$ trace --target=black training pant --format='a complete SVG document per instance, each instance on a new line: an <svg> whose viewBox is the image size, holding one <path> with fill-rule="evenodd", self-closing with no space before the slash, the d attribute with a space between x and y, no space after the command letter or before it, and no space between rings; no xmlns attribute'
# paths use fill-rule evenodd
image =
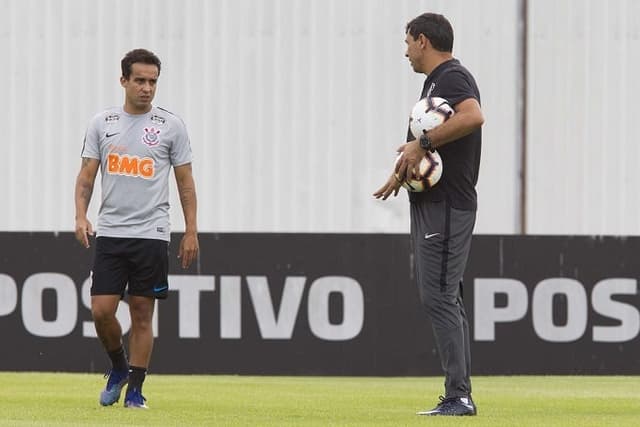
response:
<svg viewBox="0 0 640 427"><path fill-rule="evenodd" d="M471 392L470 369L470 347L469 328L462 296L463 276L470 248L476 212L456 209L451 207L447 201L411 203L411 235L417 283L421 301L432 324L435 339L445 377L445 385L446 397L455 397L468 396Z"/></svg>

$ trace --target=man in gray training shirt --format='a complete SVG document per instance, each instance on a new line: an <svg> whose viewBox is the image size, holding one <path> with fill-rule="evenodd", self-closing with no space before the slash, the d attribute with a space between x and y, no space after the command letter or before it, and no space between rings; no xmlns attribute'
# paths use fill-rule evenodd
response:
<svg viewBox="0 0 640 427"><path fill-rule="evenodd" d="M143 49L136 49L127 53L121 62L122 74L120 82L125 91L124 106L107 109L93 118L88 127L82 151L82 165L76 181L75 194L76 218L75 232L77 240L87 248L94 229L86 216L97 172L101 171L102 200L99 213L94 263L92 271L91 310L97 334L112 362L106 386L100 396L100 405L111 405L119 400L123 387L128 383L124 404L127 408L147 408L141 391L151 356L153 344L152 320L156 299L165 299L168 294L169 197L168 176L173 166L185 220L185 231L178 254L183 268L187 268L197 256L199 247L197 234L196 195L191 166L192 154L185 125L178 116L152 105L162 62L153 53ZM121 327L115 315L119 302L127 290L131 324L128 360L123 345Z"/></svg>

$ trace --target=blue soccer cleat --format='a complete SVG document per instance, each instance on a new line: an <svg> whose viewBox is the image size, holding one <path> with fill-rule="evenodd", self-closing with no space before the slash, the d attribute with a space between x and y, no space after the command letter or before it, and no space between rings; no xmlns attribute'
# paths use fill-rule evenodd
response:
<svg viewBox="0 0 640 427"><path fill-rule="evenodd" d="M100 404L103 406L108 406L117 402L120 397L122 389L128 382L128 371L118 371L112 370L104 376L108 378L107 385L100 395Z"/></svg>
<svg viewBox="0 0 640 427"><path fill-rule="evenodd" d="M145 404L146 400L142 395L140 390L136 389L131 390L129 388L126 393L125 401L123 406L127 408L138 409L148 409L148 406Z"/></svg>

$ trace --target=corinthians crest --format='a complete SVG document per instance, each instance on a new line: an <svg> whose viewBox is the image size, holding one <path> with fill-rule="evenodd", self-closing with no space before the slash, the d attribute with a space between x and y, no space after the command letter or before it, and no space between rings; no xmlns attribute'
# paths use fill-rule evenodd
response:
<svg viewBox="0 0 640 427"><path fill-rule="evenodd" d="M144 128L144 132L145 132L142 139L145 144L151 147L156 145L158 144L160 140L159 138L160 130L156 129L153 127L149 128Z"/></svg>

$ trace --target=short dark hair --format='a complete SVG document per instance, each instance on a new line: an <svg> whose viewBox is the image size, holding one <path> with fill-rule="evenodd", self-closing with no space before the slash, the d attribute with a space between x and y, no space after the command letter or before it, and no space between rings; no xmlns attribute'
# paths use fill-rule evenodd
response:
<svg viewBox="0 0 640 427"><path fill-rule="evenodd" d="M410 21L406 26L406 33L411 34L414 40L418 38L421 33L430 40L432 46L437 50L443 52L452 52L454 36L452 27L449 21L443 15L432 13L425 13Z"/></svg>
<svg viewBox="0 0 640 427"><path fill-rule="evenodd" d="M147 64L156 65L158 69L158 75L160 74L161 62L159 58L152 52L148 50L144 49L135 49L130 51L125 55L121 61L121 68L123 77L128 80L131 74L132 68L132 64L137 63L142 63Z"/></svg>

